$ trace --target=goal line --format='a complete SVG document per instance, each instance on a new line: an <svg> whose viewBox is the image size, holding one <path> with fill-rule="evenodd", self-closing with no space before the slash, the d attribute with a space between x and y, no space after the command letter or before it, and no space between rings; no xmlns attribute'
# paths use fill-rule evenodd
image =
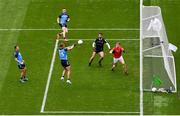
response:
<svg viewBox="0 0 180 116"><path fill-rule="evenodd" d="M105 40L112 41L139 41L141 39L135 38L131 38L125 39L119 38L117 39L113 39L109 38L111 39L107 39ZM83 39L81 40L88 41L94 41L96 39ZM75 41L80 39L81 38L77 39L79 38L75 38L73 39L69 39L67 40ZM62 40L61 38L60 40Z"/></svg>
<svg viewBox="0 0 180 116"><path fill-rule="evenodd" d="M111 114L113 115L122 114L120 115L124 114L122 115L133 114L133 115L136 114L137 115L141 113L139 112L113 112L99 111L45 111L41 113L48 114L72 114L79 115L77 114L81 115L86 114L92 114L90 115L95 114L101 115L99 114L104 115L102 114L107 115L109 114L110 115Z"/></svg>

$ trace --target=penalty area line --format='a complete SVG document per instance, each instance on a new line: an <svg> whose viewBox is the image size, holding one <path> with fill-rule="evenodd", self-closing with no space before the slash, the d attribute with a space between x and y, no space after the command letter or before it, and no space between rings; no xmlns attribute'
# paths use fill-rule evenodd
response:
<svg viewBox="0 0 180 116"><path fill-rule="evenodd" d="M137 28L70 28L67 30L74 31L138 31L141 29ZM59 30L61 29L55 28L0 28L0 31L54 31Z"/></svg>
<svg viewBox="0 0 180 116"><path fill-rule="evenodd" d="M42 112L40 113L44 112L44 110L45 106L48 93L48 91L51 79L53 69L56 55L58 44L59 40L56 40L55 46L54 49L53 56L51 62L50 69L49 70L48 77L45 90L43 99L40 112Z"/></svg>
<svg viewBox="0 0 180 116"><path fill-rule="evenodd" d="M135 39L131 38L133 39L107 39L105 40L112 41L139 41L141 39L133 38ZM94 41L94 39L83 39L81 40L88 41ZM75 41L80 39L77 38L75 39L67 39L70 40ZM60 40L61 40L61 39L60 38Z"/></svg>
<svg viewBox="0 0 180 116"><path fill-rule="evenodd" d="M40 112L45 114L47 113L48 114L140 114L140 112L110 112L96 111L43 111L45 112Z"/></svg>

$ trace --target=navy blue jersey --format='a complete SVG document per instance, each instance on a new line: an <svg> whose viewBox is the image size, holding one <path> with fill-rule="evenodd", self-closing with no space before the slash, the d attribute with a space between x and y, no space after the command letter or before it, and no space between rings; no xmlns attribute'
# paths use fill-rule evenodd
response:
<svg viewBox="0 0 180 116"><path fill-rule="evenodd" d="M61 15L59 15L59 22L62 24L66 24L69 17L70 16L66 13L61 13Z"/></svg>
<svg viewBox="0 0 180 116"><path fill-rule="evenodd" d="M97 38L95 41L95 47L96 51L103 51L104 48L104 44L108 42L103 38Z"/></svg>

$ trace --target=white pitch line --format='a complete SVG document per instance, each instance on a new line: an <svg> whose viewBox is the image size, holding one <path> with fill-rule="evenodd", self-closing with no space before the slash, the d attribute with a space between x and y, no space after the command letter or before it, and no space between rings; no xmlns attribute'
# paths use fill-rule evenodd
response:
<svg viewBox="0 0 180 116"><path fill-rule="evenodd" d="M107 39L105 40L112 41L139 41L141 39L135 39L137 38L133 39L134 38L130 39ZM94 39L83 39L81 40L88 41L94 41ZM75 41L80 39L77 38L75 39L67 39L70 40Z"/></svg>
<svg viewBox="0 0 180 116"><path fill-rule="evenodd" d="M44 94L43 101L41 107L40 113L96 113L100 114L104 113L105 114L109 114L113 113L114 114L118 113L118 114L122 113L123 114L128 113L132 114L133 113L137 114L140 112L77 112L65 111L61 112L57 111L44 111L47 97L50 83L51 79L51 77L54 65L56 54L57 49L59 40L57 40L55 44L55 46L52 59L50 67L47 81L46 86L46 88ZM131 41L131 40L133 41L137 41L140 39L109 39L109 41L112 40L114 41L115 40ZM87 41L93 40L94 39L81 39ZM75 40L75 41L79 39L67 39L70 40Z"/></svg>
<svg viewBox="0 0 180 116"><path fill-rule="evenodd" d="M140 0L140 82L139 86L140 90L139 89L140 93L140 99L139 97L140 101L139 104L140 116L143 116L144 112L143 111L143 38L142 40L143 36L143 32L142 28L143 30L143 25L142 20L143 22L142 18L143 20L143 10L142 12L143 8L143 0Z"/></svg>
<svg viewBox="0 0 180 116"><path fill-rule="evenodd" d="M51 77L54 65L56 54L57 49L59 40L56 40L56 41L55 45L52 59L50 67L47 81L46 85L46 89L45 90L42 104L40 112L42 112L40 113L44 112L44 110L46 102L48 92L49 86L51 79Z"/></svg>
<svg viewBox="0 0 180 116"><path fill-rule="evenodd" d="M78 31L97 31L95 30L100 31L138 31L141 29L137 28L70 28L67 30ZM19 28L0 28L0 31L52 31L61 30L57 28L25 28L19 29L21 28L17 29Z"/></svg>
<svg viewBox="0 0 180 116"><path fill-rule="evenodd" d="M45 111L41 113L57 114L138 114L141 112L110 112L96 111Z"/></svg>

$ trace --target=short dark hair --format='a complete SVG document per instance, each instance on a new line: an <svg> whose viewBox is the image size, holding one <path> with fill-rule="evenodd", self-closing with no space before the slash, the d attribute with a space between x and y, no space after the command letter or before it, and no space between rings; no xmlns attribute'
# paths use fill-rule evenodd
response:
<svg viewBox="0 0 180 116"><path fill-rule="evenodd" d="M15 45L14 48L15 50L17 47L17 45Z"/></svg>
<svg viewBox="0 0 180 116"><path fill-rule="evenodd" d="M100 35L103 35L102 32L99 32Z"/></svg>

